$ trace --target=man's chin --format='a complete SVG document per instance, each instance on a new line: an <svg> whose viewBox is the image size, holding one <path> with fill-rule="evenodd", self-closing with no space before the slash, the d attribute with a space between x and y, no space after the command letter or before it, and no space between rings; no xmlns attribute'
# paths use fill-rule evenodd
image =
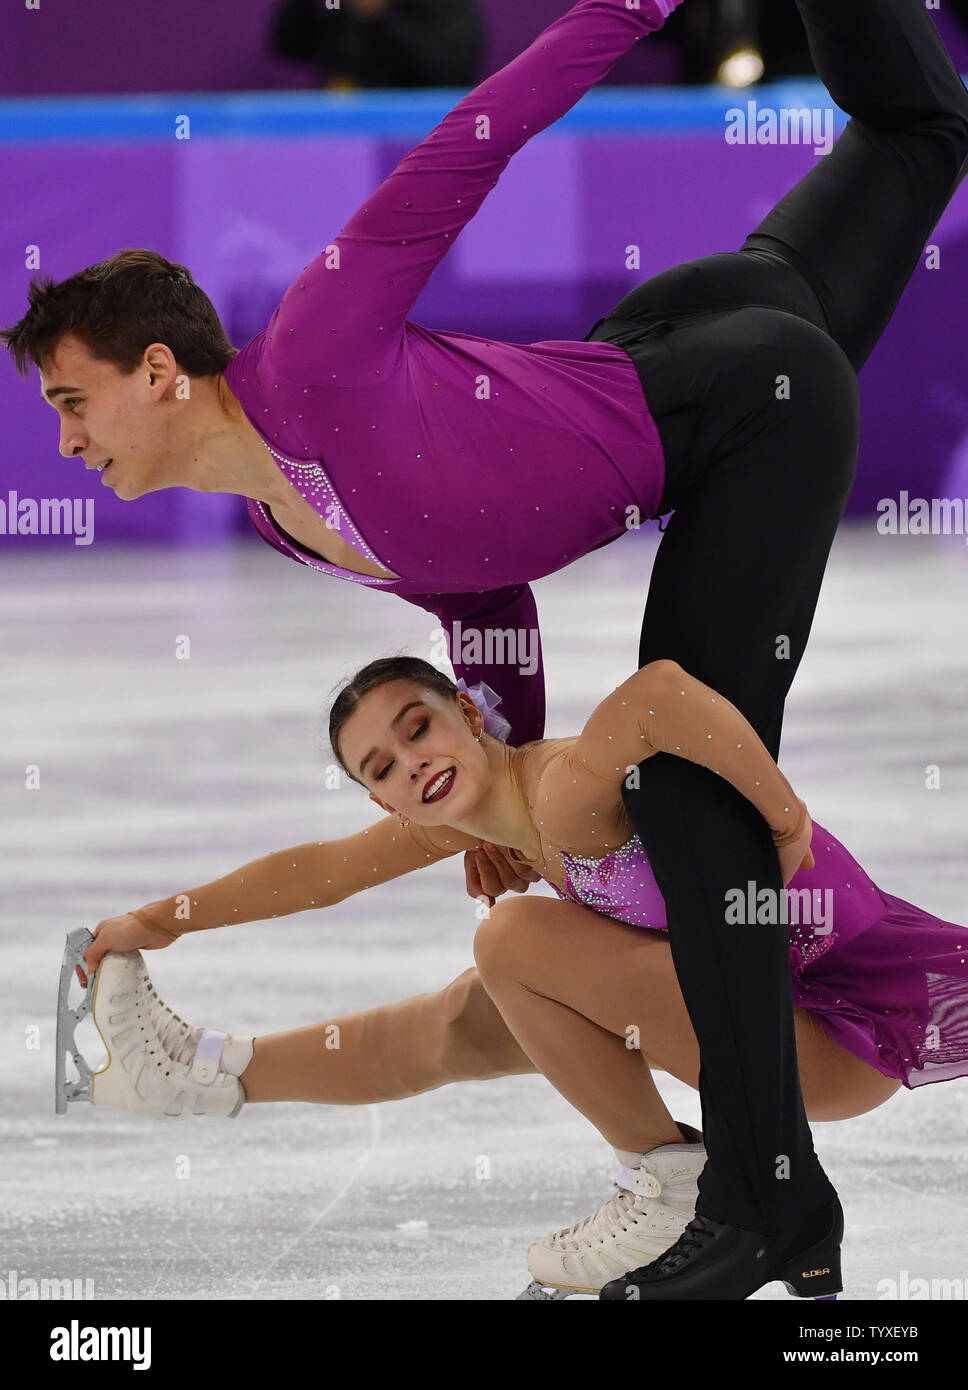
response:
<svg viewBox="0 0 968 1390"><path fill-rule="evenodd" d="M125 476L106 484L115 494L118 499L125 502L135 501L147 495L179 488L188 488L194 491L201 491L183 480L169 481L163 480L152 482L150 478L134 478Z"/></svg>
<svg viewBox="0 0 968 1390"><path fill-rule="evenodd" d="M115 483L109 485L117 498L124 503L137 500L153 489L146 488L129 479L120 479Z"/></svg>

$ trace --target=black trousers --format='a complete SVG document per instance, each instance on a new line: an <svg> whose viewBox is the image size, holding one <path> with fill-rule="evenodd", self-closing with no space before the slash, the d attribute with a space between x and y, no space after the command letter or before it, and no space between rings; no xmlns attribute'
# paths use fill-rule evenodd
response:
<svg viewBox="0 0 968 1390"><path fill-rule="evenodd" d="M832 541L856 470L859 413L856 375L884 330L933 229L968 168L968 95L921 0L797 0L818 75L850 121L834 145L749 236L741 249L676 266L635 288L586 338L622 345L636 364L665 449L667 477L659 514L674 510L657 550L641 631L639 665L667 657L733 700L777 757L785 698L805 650ZM787 1229L830 1198L833 1189L815 1154L799 1087L786 926L725 924L726 893L736 887L781 888L777 857L764 819L723 778L674 756L659 754L639 765L638 787L623 789L623 800L666 900L672 956L701 1052L700 1092L708 1162L700 1182L699 1213L766 1235Z"/></svg>

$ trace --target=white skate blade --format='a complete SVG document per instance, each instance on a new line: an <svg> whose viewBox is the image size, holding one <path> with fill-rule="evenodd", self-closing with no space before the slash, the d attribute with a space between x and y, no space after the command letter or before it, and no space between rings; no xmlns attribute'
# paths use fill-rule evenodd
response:
<svg viewBox="0 0 968 1390"><path fill-rule="evenodd" d="M79 928L67 934L59 981L56 1026L55 1095L55 1113L65 1114L69 1103L91 1101L92 1070L78 1049L75 1037L75 1029L91 1010L98 970L92 973L84 966L84 953L95 938L86 928ZM88 982L84 997L75 1009L68 1005L69 993L78 964L84 969ZM69 1053L78 1072L78 1080L68 1079L66 1072L66 1058Z"/></svg>
<svg viewBox="0 0 968 1390"><path fill-rule="evenodd" d="M598 1291L559 1287L543 1285L533 1280L521 1294L516 1296L515 1301L553 1301L576 1300L592 1300L599 1301L599 1295Z"/></svg>

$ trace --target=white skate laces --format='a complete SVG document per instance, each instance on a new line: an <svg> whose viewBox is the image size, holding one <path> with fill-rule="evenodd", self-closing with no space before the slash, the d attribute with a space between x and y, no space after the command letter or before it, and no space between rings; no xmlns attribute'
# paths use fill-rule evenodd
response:
<svg viewBox="0 0 968 1390"><path fill-rule="evenodd" d="M252 1039L241 1038L190 1025L173 1012L158 996L145 968L143 967L144 994L152 1024L163 1048L174 1061L190 1066L193 1061L211 1056L211 1044L207 1043L203 1052L198 1048L203 1038L220 1039L224 1042L220 1057L216 1054L216 1066L220 1059L222 1070L239 1077L253 1056ZM204 1080L200 1072L197 1079Z"/></svg>
<svg viewBox="0 0 968 1390"><path fill-rule="evenodd" d="M612 1196L590 1216L529 1246L528 1267L535 1284L527 1297L542 1297L542 1290L595 1294L606 1283L652 1261L674 1244L695 1214L699 1176L706 1162L706 1152L698 1132L685 1125L678 1126L688 1140L697 1135L700 1141L663 1145L647 1153L637 1168L619 1166Z"/></svg>
<svg viewBox="0 0 968 1390"><path fill-rule="evenodd" d="M195 1048L204 1030L191 1027L160 1000L145 969L143 977L144 998L154 1030L163 1050L177 1062L189 1063L194 1055Z"/></svg>
<svg viewBox="0 0 968 1390"><path fill-rule="evenodd" d="M92 1076L91 1099L96 1104L159 1120L175 1120L204 1115L236 1116L246 1099L239 1077L253 1055L253 1040L206 1029L192 1028L160 1000L149 978L140 951L106 954L99 964L92 1009L93 1019L108 1053L107 1063Z"/></svg>

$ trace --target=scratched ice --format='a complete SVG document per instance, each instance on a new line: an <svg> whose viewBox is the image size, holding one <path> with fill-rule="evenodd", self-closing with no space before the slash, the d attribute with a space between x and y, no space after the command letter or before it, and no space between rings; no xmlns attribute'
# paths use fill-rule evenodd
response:
<svg viewBox="0 0 968 1390"><path fill-rule="evenodd" d="M538 1076L468 1084L377 1107L249 1106L236 1121L164 1126L82 1106L53 1115L53 1000L64 932L218 874L273 847L347 833L373 820L371 803L325 791L322 709L335 683L361 663L403 645L426 653L428 629L418 609L349 585L336 586L253 545L207 554L65 548L0 558L0 583L16 596L1 618L8 774L0 782L6 840L0 1197L5 1216L0 1269L28 1277L93 1279L95 1297L216 1298L503 1299L524 1287L527 1243L592 1211L609 1192L609 1153L600 1137ZM786 712L783 767L807 801L884 887L953 920L968 920L968 734L964 721L968 568L964 546L845 530L835 545L809 648ZM201 935L149 959L162 995L191 1022L259 1034L441 986L471 963L475 915L457 859L323 912ZM968 1080L902 1092L882 1108L852 1121L815 1126L816 1146L847 1208L847 1298L877 1298L881 1280L968 1278ZM633 535L536 585L549 679L548 735L577 732L596 701L632 672L654 541ZM677 1118L699 1123L697 1094L661 1075L660 1086ZM20 768L40 767L40 789L24 791ZM924 767L941 767L941 789L924 791ZM178 635L191 637L190 661L173 658ZM777 1285L757 1297L787 1297Z"/></svg>

